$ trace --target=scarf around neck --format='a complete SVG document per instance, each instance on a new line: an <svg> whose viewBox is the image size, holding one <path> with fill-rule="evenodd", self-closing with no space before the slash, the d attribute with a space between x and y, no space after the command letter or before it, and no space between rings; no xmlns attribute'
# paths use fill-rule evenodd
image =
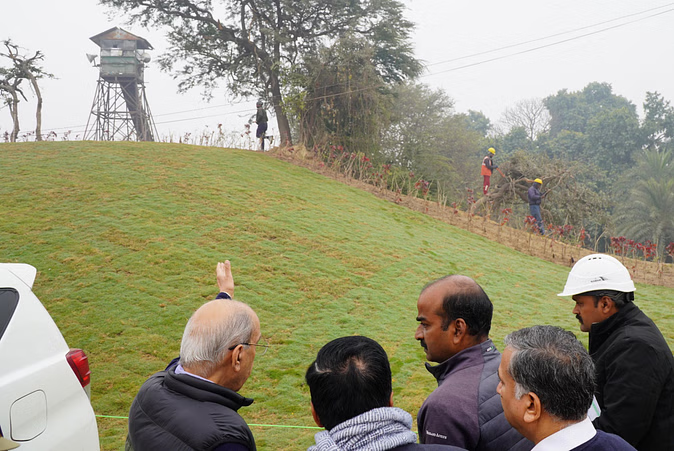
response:
<svg viewBox="0 0 674 451"><path fill-rule="evenodd" d="M416 443L417 439L416 434L411 431L412 421L411 415L400 408L391 407L373 409L339 424L329 431L321 431L315 435L316 445L310 447L307 451L385 451L405 444Z"/></svg>

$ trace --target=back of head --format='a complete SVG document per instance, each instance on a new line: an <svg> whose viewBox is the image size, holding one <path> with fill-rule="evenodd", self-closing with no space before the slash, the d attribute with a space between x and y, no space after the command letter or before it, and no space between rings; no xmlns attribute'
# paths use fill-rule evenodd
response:
<svg viewBox="0 0 674 451"><path fill-rule="evenodd" d="M466 322L469 335L480 337L488 337L490 331L493 312L493 304L481 286L469 277L461 275L449 275L428 284L423 288L422 293L427 289L440 283L445 289L442 305L445 316L442 326L445 331L448 327L451 321L461 318Z"/></svg>
<svg viewBox="0 0 674 451"><path fill-rule="evenodd" d="M192 315L185 328L181 343L180 356L180 362L183 367L188 368L195 374L207 378L214 372L218 365L225 357L231 346L250 341L255 327L256 315L250 307L242 302L231 300L213 300L203 305Z"/></svg>
<svg viewBox="0 0 674 451"><path fill-rule="evenodd" d="M383 348L374 340L361 336L350 336L336 339L322 347L313 363L309 366L305 377L311 393L311 398L314 409L324 427L329 430L343 422L375 408L389 406L392 391L391 372L387 355Z"/></svg>
<svg viewBox="0 0 674 451"><path fill-rule="evenodd" d="M619 261L611 256L603 254L592 254L582 258L574 265L569 274L563 292L558 294L558 296L571 296L584 293L597 291L634 292L636 289L627 268Z"/></svg>
<svg viewBox="0 0 674 451"><path fill-rule="evenodd" d="M550 415L562 421L580 421L585 418L593 399L595 380L595 368L592 359L583 346L572 333L555 326L533 326L509 334L505 339L506 346L512 349L508 371L516 384L515 394L518 399L527 393L532 392L538 396L545 411Z"/></svg>

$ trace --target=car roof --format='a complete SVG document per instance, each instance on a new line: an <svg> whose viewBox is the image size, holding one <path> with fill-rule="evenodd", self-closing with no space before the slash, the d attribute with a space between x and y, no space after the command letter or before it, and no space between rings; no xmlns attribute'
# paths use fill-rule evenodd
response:
<svg viewBox="0 0 674 451"><path fill-rule="evenodd" d="M0 271L7 271L11 273L25 284L32 289L37 273L36 268L31 265L23 263L0 263Z"/></svg>

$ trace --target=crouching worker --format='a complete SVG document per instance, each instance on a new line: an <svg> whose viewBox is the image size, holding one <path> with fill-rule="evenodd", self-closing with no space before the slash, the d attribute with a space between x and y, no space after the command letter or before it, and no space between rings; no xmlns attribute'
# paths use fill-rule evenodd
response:
<svg viewBox="0 0 674 451"><path fill-rule="evenodd" d="M595 383L595 367L592 359L583 346L572 333L555 326L535 326L510 333L505 339L505 347L498 371L500 381L497 389L507 421L524 436L536 444L532 451L554 450L559 451L603 450L622 451L634 451L633 447L618 436L596 430L586 414L592 403Z"/></svg>
<svg viewBox="0 0 674 451"><path fill-rule="evenodd" d="M180 350L180 358L175 360L164 370L153 375L143 384L132 404L129 416L129 433L126 446L126 451L172 450L252 451L256 449L254 438L247 424L237 412L239 408L249 405L254 401L237 393L249 377L261 338L260 323L256 314L248 305L231 299L234 287L229 262L218 264L217 275L220 292L217 299L202 305L192 316L185 327Z"/></svg>
<svg viewBox="0 0 674 451"><path fill-rule="evenodd" d="M418 445L416 434L411 430L412 418L410 414L398 408L393 407L391 370L386 352L376 341L362 336L350 336L336 339L323 346L306 373L306 379L311 395L311 411L317 425L327 430L315 434L316 446L309 447L309 451L368 450L387 450L406 451L417 450L458 451L462 448L442 445Z"/></svg>

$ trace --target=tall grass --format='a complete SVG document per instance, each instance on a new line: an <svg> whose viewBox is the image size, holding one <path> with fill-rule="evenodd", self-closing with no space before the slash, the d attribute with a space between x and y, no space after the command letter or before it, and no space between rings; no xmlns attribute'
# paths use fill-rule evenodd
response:
<svg viewBox="0 0 674 451"><path fill-rule="evenodd" d="M532 258L493 242L261 153L173 144L129 143L54 142L45 143L0 144L2 219L0 223L0 261L32 263L39 271L34 290L55 319L69 344L87 350L92 368L94 410L100 415L125 416L142 381L178 355L181 333L192 311L217 293L214 269L218 260L231 259L237 287L235 297L250 304L260 315L263 334L273 346L269 352L256 360L253 375L240 392L256 400L253 405L240 411L250 424L313 426L303 374L320 347L332 338L359 333L380 341L388 352L394 375L394 403L414 414L436 383L423 367L424 353L414 338L417 295L426 282L449 273L462 273L477 279L496 305L491 335L499 348L506 333L532 324L555 324L578 331L570 300L558 298L569 269ZM637 303L658 323L670 345L674 346L673 289L638 285ZM316 430L253 426L259 449L301 449L311 445ZM121 450L127 430L124 419L99 418L102 449Z"/></svg>

